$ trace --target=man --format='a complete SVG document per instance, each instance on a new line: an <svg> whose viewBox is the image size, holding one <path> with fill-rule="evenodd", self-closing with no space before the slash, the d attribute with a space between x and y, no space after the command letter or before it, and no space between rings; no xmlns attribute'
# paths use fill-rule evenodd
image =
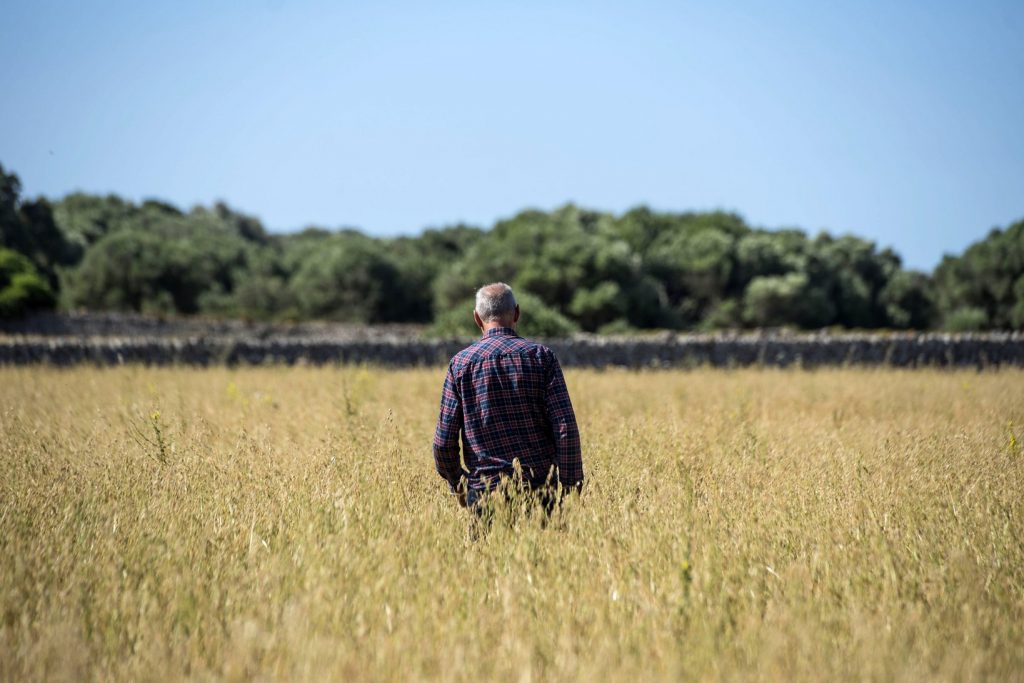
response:
<svg viewBox="0 0 1024 683"><path fill-rule="evenodd" d="M462 501L480 515L480 501L506 478L512 478L514 484L539 494L548 512L553 508L558 485L563 493L581 488L584 479L578 428L560 365L550 348L525 340L515 332L521 313L510 286L499 282L482 287L477 293L473 318L484 337L456 355L449 365L442 392L441 409L433 444L436 469ZM459 432L462 436L463 459L469 472L463 473L459 457Z"/></svg>

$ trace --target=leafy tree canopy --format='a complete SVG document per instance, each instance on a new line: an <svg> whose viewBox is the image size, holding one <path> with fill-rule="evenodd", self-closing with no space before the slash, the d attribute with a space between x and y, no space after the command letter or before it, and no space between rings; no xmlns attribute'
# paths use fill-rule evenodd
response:
<svg viewBox="0 0 1024 683"><path fill-rule="evenodd" d="M933 275L904 270L897 254L853 235L808 234L798 229L767 230L747 225L740 215L723 211L672 213L637 207L617 216L569 204L551 211L525 210L485 230L463 224L430 229L416 236L375 239L356 230L313 227L289 234L269 234L258 220L221 203L184 210L157 199L135 203L113 195L71 194L57 201L22 198L19 177L0 168L0 247L20 256L17 273L30 308L54 307L285 320L318 318L359 322L432 322L435 333L472 332L471 301L477 287L496 280L510 283L523 303L523 329L550 336L579 330L608 332L658 328L704 330L762 326L921 329L1024 329L1024 221L993 232L958 256L946 256ZM36 278L44 287L29 286L27 278Z"/></svg>
<svg viewBox="0 0 1024 683"><path fill-rule="evenodd" d="M48 284L35 268L31 261L23 255L6 248L0 248L0 318L8 318L17 317L33 311L52 307L55 302L54 295Z"/></svg>

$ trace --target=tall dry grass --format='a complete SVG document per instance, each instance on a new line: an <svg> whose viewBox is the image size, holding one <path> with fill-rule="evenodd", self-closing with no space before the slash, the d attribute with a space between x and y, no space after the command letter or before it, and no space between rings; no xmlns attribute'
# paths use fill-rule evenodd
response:
<svg viewBox="0 0 1024 683"><path fill-rule="evenodd" d="M581 680L716 679L907 680L1022 679L1024 670L1024 373L817 371L569 372L568 379L580 422L589 483L585 495L546 529L530 519L470 541L467 520L434 473L429 449L443 371L391 371L360 369L7 369L0 369L0 678L68 680L377 680Z"/></svg>

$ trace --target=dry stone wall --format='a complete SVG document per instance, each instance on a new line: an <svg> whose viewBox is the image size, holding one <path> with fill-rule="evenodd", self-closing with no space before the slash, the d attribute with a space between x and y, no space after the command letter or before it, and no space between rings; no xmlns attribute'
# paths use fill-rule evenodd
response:
<svg viewBox="0 0 1024 683"><path fill-rule="evenodd" d="M992 334L823 334L661 335L649 337L602 337L590 336L545 340L566 367L617 367L638 368L779 366L819 367L826 366L971 367L1024 366L1024 333L996 333ZM228 365L361 363L397 367L443 365L472 339L433 340L415 336L385 336L347 339L305 338L272 336L263 339L220 336L176 338L167 336L133 337L95 336L91 337L0 335L0 365L50 364L55 366L136 364L153 365Z"/></svg>

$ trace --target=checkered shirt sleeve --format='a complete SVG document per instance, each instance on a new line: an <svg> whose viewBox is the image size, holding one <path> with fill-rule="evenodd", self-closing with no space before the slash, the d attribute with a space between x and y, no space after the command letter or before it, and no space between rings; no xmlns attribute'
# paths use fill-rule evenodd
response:
<svg viewBox="0 0 1024 683"><path fill-rule="evenodd" d="M459 437L463 421L462 407L451 365L449 365L442 391L440 413L433 442L433 448L436 470L454 491L463 475L459 454Z"/></svg>
<svg viewBox="0 0 1024 683"><path fill-rule="evenodd" d="M580 437L573 409L560 364L552 353L551 360L551 377L547 386L545 405L556 449L556 465L558 469L558 479L562 486L568 488L576 488L582 485L584 477L581 453Z"/></svg>

